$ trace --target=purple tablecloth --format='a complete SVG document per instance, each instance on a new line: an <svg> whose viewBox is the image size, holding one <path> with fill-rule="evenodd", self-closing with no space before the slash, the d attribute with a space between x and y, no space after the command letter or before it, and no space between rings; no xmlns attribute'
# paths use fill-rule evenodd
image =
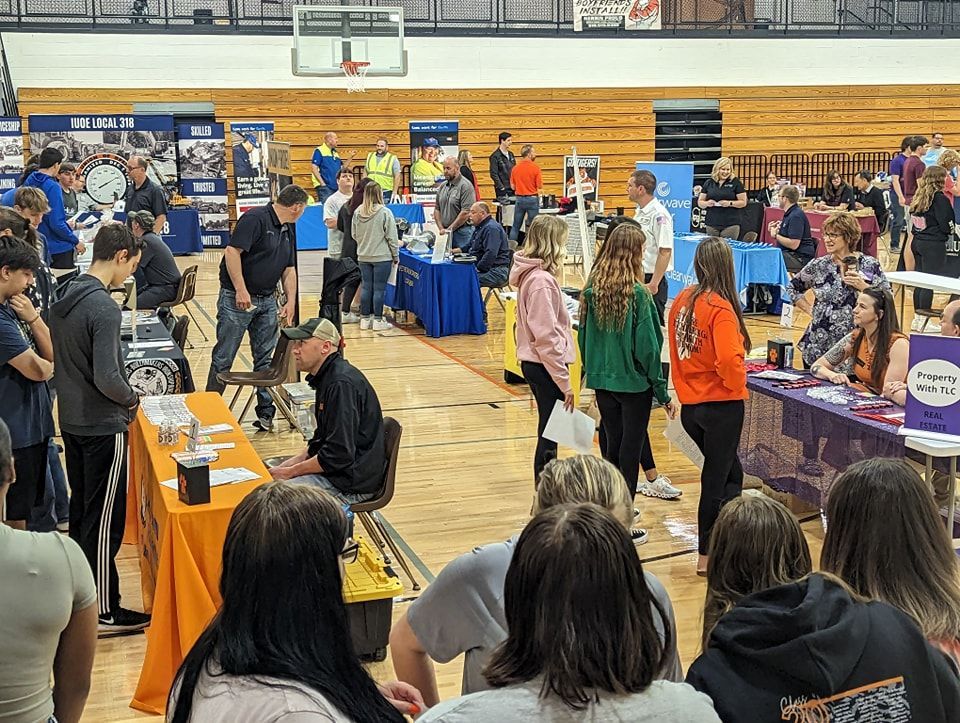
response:
<svg viewBox="0 0 960 723"><path fill-rule="evenodd" d="M793 494L811 504L822 508L834 479L852 463L868 458L883 457L901 458L905 456L904 438L897 435L898 426L855 416L847 406L835 405L809 397L806 389L787 390L773 386L776 382L748 375L747 384L751 396L746 403L744 426L739 449L740 459L746 473L758 477L774 489Z"/></svg>

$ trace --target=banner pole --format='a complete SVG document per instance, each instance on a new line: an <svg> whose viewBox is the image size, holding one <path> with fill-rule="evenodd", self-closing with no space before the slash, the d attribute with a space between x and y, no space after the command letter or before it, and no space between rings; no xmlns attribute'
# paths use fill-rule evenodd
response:
<svg viewBox="0 0 960 723"><path fill-rule="evenodd" d="M593 264L593 249L588 242L588 228L586 215L585 200L579 170L578 158L576 146L572 146L571 150L573 174L577 197L577 212L581 238L581 242L584 284L588 278Z"/></svg>

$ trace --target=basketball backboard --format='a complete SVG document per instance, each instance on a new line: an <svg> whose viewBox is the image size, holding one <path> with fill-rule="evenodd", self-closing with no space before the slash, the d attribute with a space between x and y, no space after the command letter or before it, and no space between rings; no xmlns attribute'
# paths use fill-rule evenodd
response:
<svg viewBox="0 0 960 723"><path fill-rule="evenodd" d="M402 7L312 6L293 6L294 47L292 51L293 73L300 76L331 76L344 74L341 65L344 61L365 62L370 64L367 71L368 76L402 76L407 74L406 55L404 49L404 16Z"/></svg>

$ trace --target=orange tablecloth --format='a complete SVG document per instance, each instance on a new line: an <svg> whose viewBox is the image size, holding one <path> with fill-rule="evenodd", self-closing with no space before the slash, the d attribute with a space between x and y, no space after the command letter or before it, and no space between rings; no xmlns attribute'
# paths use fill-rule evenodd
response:
<svg viewBox="0 0 960 723"><path fill-rule="evenodd" d="M130 427L130 483L128 487L127 535L133 534L139 549L143 598L146 610L152 612L152 622L147 631L147 648L132 707L148 712L162 714L173 678L184 656L199 636L220 605L219 584L222 550L228 524L235 506L251 491L270 479L268 472L219 394L203 392L187 395L187 405L203 426L228 422L235 429L212 437L214 442L235 442L235 449L219 450L220 457L210 468L245 467L262 476L260 480L211 488L210 504L188 506L180 502L176 491L159 484L176 476L176 464L169 453L185 449L186 437L182 436L178 447L161 448L157 441L157 430L140 411Z"/></svg>

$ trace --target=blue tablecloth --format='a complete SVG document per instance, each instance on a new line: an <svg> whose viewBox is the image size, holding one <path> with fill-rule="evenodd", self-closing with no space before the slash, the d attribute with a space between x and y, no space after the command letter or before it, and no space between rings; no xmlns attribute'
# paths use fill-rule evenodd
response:
<svg viewBox="0 0 960 723"><path fill-rule="evenodd" d="M733 253L737 289L744 301L747 287L751 284L762 284L785 288L789 280L780 249L765 244L728 240ZM695 250L705 235L680 233L674 236L674 270L667 272L669 298L675 298L685 286L697 283L693 262Z"/></svg>
<svg viewBox="0 0 960 723"><path fill-rule="evenodd" d="M196 253L203 253L202 234L198 210L191 208L168 209L167 218L168 232L162 233L161 237L171 250L174 255L184 255ZM114 220L126 223L126 212L118 212L113 215Z"/></svg>
<svg viewBox="0 0 960 723"><path fill-rule="evenodd" d="M296 225L298 250L321 250L327 248L327 229L323 221L323 208L321 204L316 204L307 207ZM425 216L422 206L418 204L388 204L387 208L391 210L395 217L405 219L410 223L425 223Z"/></svg>
<svg viewBox="0 0 960 723"><path fill-rule="evenodd" d="M435 337L459 334L486 334L478 275L474 264L460 264L447 261L440 264L431 264L429 256L418 256L401 248L396 287L388 284L384 304L395 310L411 311L421 320L428 336Z"/></svg>

